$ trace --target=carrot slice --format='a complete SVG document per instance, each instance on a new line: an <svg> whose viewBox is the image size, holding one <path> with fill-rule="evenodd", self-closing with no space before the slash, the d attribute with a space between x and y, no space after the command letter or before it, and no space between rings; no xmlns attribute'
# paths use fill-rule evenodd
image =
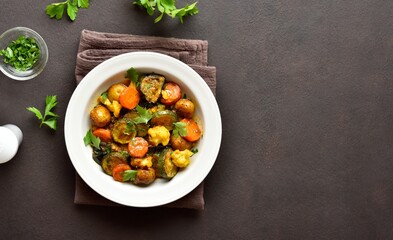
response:
<svg viewBox="0 0 393 240"><path fill-rule="evenodd" d="M113 172L112 175L115 181L123 182L123 176L125 171L127 170L131 170L131 167L129 165L125 164L118 164L113 168Z"/></svg>
<svg viewBox="0 0 393 240"><path fill-rule="evenodd" d="M185 118L180 121L186 124L187 135L183 137L187 140L191 142L194 142L200 139L202 133L197 123L192 119Z"/></svg>
<svg viewBox="0 0 393 240"><path fill-rule="evenodd" d="M161 103L162 103L166 105L170 105L174 104L180 99L182 94L181 89L178 84L171 82L167 82L169 83L165 83L163 87L161 99L160 98Z"/></svg>
<svg viewBox="0 0 393 240"><path fill-rule="evenodd" d="M119 101L122 107L129 109L134 109L138 104L140 100L140 95L138 91L135 86L131 84L131 85L121 92L120 96L119 97Z"/></svg>
<svg viewBox="0 0 393 240"><path fill-rule="evenodd" d="M134 137L128 144L128 151L131 156L136 158L140 158L145 156L148 151L148 143L144 138L140 137Z"/></svg>
<svg viewBox="0 0 393 240"><path fill-rule="evenodd" d="M100 140L104 142L108 142L112 141L111 131L108 129L101 128L97 128L97 129L93 131L93 135L95 135L95 136L100 138Z"/></svg>

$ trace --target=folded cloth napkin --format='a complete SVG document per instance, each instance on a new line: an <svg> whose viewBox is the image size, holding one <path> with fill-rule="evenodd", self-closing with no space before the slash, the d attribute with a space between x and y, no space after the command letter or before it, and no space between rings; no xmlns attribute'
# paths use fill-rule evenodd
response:
<svg viewBox="0 0 393 240"><path fill-rule="evenodd" d="M80 42L77 56L75 73L77 83L79 83L87 73L100 63L112 57L123 53L139 51L149 51L162 53L178 59L187 64L197 72L206 82L215 95L216 85L216 68L212 66L207 66L207 55L208 45L207 41L201 40L182 39L132 35L126 34L105 33L86 30L82 30L80 38ZM79 204L109 206L121 206L101 196L93 190L76 173L76 182L74 203ZM203 182L187 195L180 199L164 206L169 207L198 209L204 209L204 205L203 190L204 184Z"/></svg>

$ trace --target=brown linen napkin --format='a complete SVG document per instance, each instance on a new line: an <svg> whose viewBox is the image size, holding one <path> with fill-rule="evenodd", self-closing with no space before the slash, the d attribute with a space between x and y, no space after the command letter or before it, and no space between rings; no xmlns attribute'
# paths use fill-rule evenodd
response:
<svg viewBox="0 0 393 240"><path fill-rule="evenodd" d="M82 30L80 38L80 42L77 56L75 73L77 83L79 83L87 73L100 63L112 57L123 53L139 51L149 51L162 53L178 59L189 65L192 68L204 79L215 95L216 85L216 68L211 66L207 66L207 53L208 45L207 41L201 40L197 40L143 36L124 34L105 33L86 30ZM76 204L96 205L107 206L122 206L101 196L89 187L80 177L76 172L76 182L74 202ZM164 206L168 207L198 209L204 209L204 205L203 190L204 184L203 182L187 195L180 199Z"/></svg>

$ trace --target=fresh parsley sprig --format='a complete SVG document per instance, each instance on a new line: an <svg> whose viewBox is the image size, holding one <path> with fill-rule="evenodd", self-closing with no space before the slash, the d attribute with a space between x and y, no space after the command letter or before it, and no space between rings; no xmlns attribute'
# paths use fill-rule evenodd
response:
<svg viewBox="0 0 393 240"><path fill-rule="evenodd" d="M123 174L123 182L132 181L134 181L136 178L137 174L137 170L125 170Z"/></svg>
<svg viewBox="0 0 393 240"><path fill-rule="evenodd" d="M50 17L51 18L55 18L59 21L63 16L63 14L65 10L66 9L68 16L73 22L76 18L79 8L88 8L89 6L89 0L67 0L63 2L49 4L46 8L46 12Z"/></svg>
<svg viewBox="0 0 393 240"><path fill-rule="evenodd" d="M165 14L173 18L178 17L181 23L183 23L183 17L197 14L199 10L196 6L197 2L195 2L189 5L188 4L184 7L179 9L175 6L175 0L138 0L133 2L133 4L135 4L139 6L144 7L149 15L151 16L154 14L156 7L161 14L157 17L155 18L154 23L155 23L159 22L162 18L164 14Z"/></svg>
<svg viewBox="0 0 393 240"><path fill-rule="evenodd" d="M100 148L100 142L101 142L100 138L96 137L92 132L91 129L89 129L86 134L84 138L83 138L85 145L86 146L90 145L91 146L98 149Z"/></svg>
<svg viewBox="0 0 393 240"><path fill-rule="evenodd" d="M125 77L131 80L131 84L132 82L137 88L140 85L139 76L140 75L136 70L135 68L131 67L131 68L127 70Z"/></svg>
<svg viewBox="0 0 393 240"><path fill-rule="evenodd" d="M57 105L57 97L58 96L55 95L51 96L47 96L46 99L46 104L44 114L43 114L35 107L28 107L27 110L34 113L39 120L41 120L40 127L43 125L47 125L50 129L56 130L57 128L57 119L59 116L53 112L52 113L52 109Z"/></svg>
<svg viewBox="0 0 393 240"><path fill-rule="evenodd" d="M182 122L175 122L174 124L173 122L174 127L173 132L174 137L179 137L179 135L182 137L188 136L187 135L186 123Z"/></svg>
<svg viewBox="0 0 393 240"><path fill-rule="evenodd" d="M138 115L133 121L135 124L139 124L142 123L146 124L152 119L153 115L149 110L138 105L137 104L136 108Z"/></svg>

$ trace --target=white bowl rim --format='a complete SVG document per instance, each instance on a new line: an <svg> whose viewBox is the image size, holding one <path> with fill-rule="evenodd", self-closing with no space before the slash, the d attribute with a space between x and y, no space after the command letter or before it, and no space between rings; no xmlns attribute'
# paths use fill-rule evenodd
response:
<svg viewBox="0 0 393 240"><path fill-rule="evenodd" d="M200 184L208 174L213 166L218 155L221 143L222 131L221 117L217 102L212 92L204 80L190 67L184 63L172 57L163 54L152 52L132 52L116 56L101 63L87 74L77 87L71 97L66 111L64 129L66 147L72 164L85 183L102 196L112 201L123 205L137 207L150 207L163 205L174 201L188 194ZM194 158L202 161L196 161L194 171L191 166L170 181L164 183L157 180L153 184L146 187L139 187L132 184L115 182L110 176L103 173L100 166L92 159L90 146L84 148L83 138L88 128L82 120L83 117L74 117L80 114L88 115L86 110L94 101L91 96L83 95L89 89L98 89L108 78L120 72L124 72L131 67L137 68L161 69L181 79L192 89L196 89L193 93L197 99L204 99L199 103L203 116L203 123L204 133L201 146L204 150L197 153ZM91 154L89 159L81 160L87 154ZM113 71L112 73L104 72L107 70Z"/></svg>

